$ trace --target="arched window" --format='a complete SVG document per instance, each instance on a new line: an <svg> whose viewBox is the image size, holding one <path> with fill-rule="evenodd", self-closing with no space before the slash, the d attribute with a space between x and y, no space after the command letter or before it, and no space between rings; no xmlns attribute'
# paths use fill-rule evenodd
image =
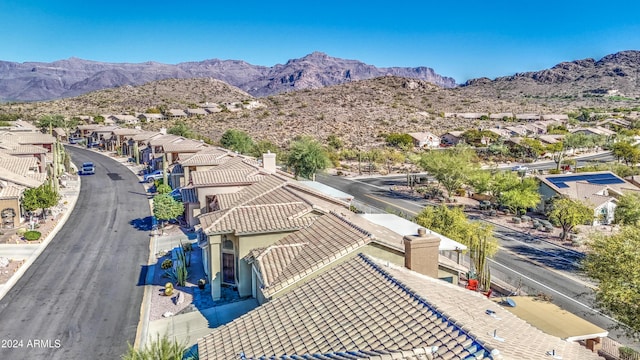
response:
<svg viewBox="0 0 640 360"><path fill-rule="evenodd" d="M233 242L230 240L227 239L223 241L223 249L228 250L232 250L234 249Z"/></svg>

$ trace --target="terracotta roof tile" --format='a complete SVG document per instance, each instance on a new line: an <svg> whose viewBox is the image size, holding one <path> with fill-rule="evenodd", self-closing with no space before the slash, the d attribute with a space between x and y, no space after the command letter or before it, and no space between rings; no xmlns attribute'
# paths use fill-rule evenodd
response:
<svg viewBox="0 0 640 360"><path fill-rule="evenodd" d="M308 227L285 237L267 248L255 257L265 286L263 291L267 297L271 297L274 293L295 282L302 277L315 271L327 264L336 260L343 255L352 251L364 245L370 241L369 234L335 214L329 214L320 217Z"/></svg>
<svg viewBox="0 0 640 360"><path fill-rule="evenodd" d="M238 184L251 184L260 181L263 176L258 174L255 170L249 169L223 169L216 168L206 171L196 171L191 174L192 181L194 186L204 186Z"/></svg>
<svg viewBox="0 0 640 360"><path fill-rule="evenodd" d="M315 216L301 216L309 213L311 209L308 205L301 203L289 203L285 204L277 204L254 206L242 206L203 214L198 217L203 230L208 234L212 234L233 233L237 235L241 234L256 233L279 232L284 231L299 230L309 225L315 220Z"/></svg>
<svg viewBox="0 0 640 360"><path fill-rule="evenodd" d="M454 357L464 358L474 353L489 354L487 350L471 338L466 347L457 345L469 337L420 298L390 279L382 272L367 262L367 257L357 257L337 266L289 293L268 303L224 326L218 328L198 342L200 356L204 359L228 359L243 353L249 359L265 358L284 359L290 358L365 359L373 358L406 359L418 358L433 346L440 346L438 353L444 355L450 352ZM237 342L230 342L226 340L235 336L239 338Z"/></svg>

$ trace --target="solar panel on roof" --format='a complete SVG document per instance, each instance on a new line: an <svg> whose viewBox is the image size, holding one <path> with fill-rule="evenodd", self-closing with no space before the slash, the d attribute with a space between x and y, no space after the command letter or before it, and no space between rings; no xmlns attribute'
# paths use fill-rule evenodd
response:
<svg viewBox="0 0 640 360"><path fill-rule="evenodd" d="M589 183L594 184L602 185L621 184L625 181L610 173L602 173L600 174L580 174L547 178L547 180L557 187L560 188L568 188L567 182L586 181Z"/></svg>

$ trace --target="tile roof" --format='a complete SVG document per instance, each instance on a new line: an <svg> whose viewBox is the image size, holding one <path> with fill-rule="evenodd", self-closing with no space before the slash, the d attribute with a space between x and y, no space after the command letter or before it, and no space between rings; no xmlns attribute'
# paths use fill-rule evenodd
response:
<svg viewBox="0 0 640 360"><path fill-rule="evenodd" d="M438 353L455 355L447 358L463 359L475 354L479 360L487 357L489 351L409 289L390 278L366 256L359 256L337 266L287 294L263 305L228 324L220 327L198 341L199 354L202 359L231 359L242 353L248 359L369 359L384 355L399 354L391 359L418 359L416 352L439 345Z"/></svg>
<svg viewBox="0 0 640 360"><path fill-rule="evenodd" d="M0 167L0 180L4 180L18 185L27 187L31 188L35 188L41 185L44 181L39 180L43 177L38 178L36 177L17 174L5 168Z"/></svg>
<svg viewBox="0 0 640 360"><path fill-rule="evenodd" d="M0 199L13 199L20 198L22 195L24 188L19 187L17 186L9 185L4 187L0 187Z"/></svg>
<svg viewBox="0 0 640 360"><path fill-rule="evenodd" d="M137 141L145 141L158 137L163 136L161 133L157 132L142 131L142 132L137 133L130 137L132 140Z"/></svg>
<svg viewBox="0 0 640 360"><path fill-rule="evenodd" d="M394 279L412 289L418 295L423 297L450 319L458 323L480 342L491 348L498 349L503 359L543 359L547 357L546 352L553 350L565 360L573 359L578 360L601 359L598 355L583 347L577 343L565 341L557 337L544 333L478 293L469 291L463 288L419 274L405 268L391 264L387 266L378 261L379 265ZM495 311L496 318L486 315L486 309ZM494 331L503 341L494 338Z"/></svg>
<svg viewBox="0 0 640 360"><path fill-rule="evenodd" d="M437 346L436 354L443 359L544 359L547 351L554 350L565 359L600 359L597 355L580 346L543 333L479 294L393 265L386 265L381 261L361 254L333 268L286 294L261 306L229 323L217 328L210 334L197 341L200 359L233 359L242 356L247 359L430 359L432 347ZM494 331L503 338L503 342L494 339ZM487 310L495 311L495 318L486 314Z"/></svg>
<svg viewBox="0 0 640 360"><path fill-rule="evenodd" d="M203 143L198 141L189 140L185 140L178 143L167 143L163 144L163 151L165 152L192 153L196 152L200 150L207 145Z"/></svg>
<svg viewBox="0 0 640 360"><path fill-rule="evenodd" d="M0 151L7 154L21 155L34 154L41 154L48 153L48 150L43 147L34 145L23 145L9 144L3 143L0 139Z"/></svg>
<svg viewBox="0 0 640 360"><path fill-rule="evenodd" d="M318 217L311 214L312 208L306 204L300 202L294 203L261 205L241 206L230 209L225 209L203 214L198 216L202 228L205 233L211 235L216 234L233 233L236 235L255 233L266 233L299 230L308 226Z"/></svg>
<svg viewBox="0 0 640 360"><path fill-rule="evenodd" d="M204 171L196 171L190 174L194 186L232 185L251 184L260 181L264 176L257 173L259 172L249 169L223 169L216 168Z"/></svg>
<svg viewBox="0 0 640 360"><path fill-rule="evenodd" d="M117 128L112 131L114 135L124 136L127 135L133 135L138 134L142 132L142 130L133 128Z"/></svg>
<svg viewBox="0 0 640 360"><path fill-rule="evenodd" d="M328 214L320 217L308 227L282 238L253 257L258 266L264 285L262 290L266 297L270 297L280 290L298 281L302 278L343 257L369 242L371 234L335 214Z"/></svg>
<svg viewBox="0 0 640 360"><path fill-rule="evenodd" d="M180 136L169 134L161 134L160 136L154 137L149 140L149 145L152 146L159 146L175 142L177 142L186 140L186 138Z"/></svg>
<svg viewBox="0 0 640 360"><path fill-rule="evenodd" d="M229 160L232 156L230 152L222 150L215 148L206 148L194 154L182 154L178 157L178 161L184 166L213 165L219 165Z"/></svg>
<svg viewBox="0 0 640 360"><path fill-rule="evenodd" d="M34 157L27 157L15 156L8 154L0 152L0 167L4 168L10 171L25 176L31 172L31 169L38 168L38 160Z"/></svg>

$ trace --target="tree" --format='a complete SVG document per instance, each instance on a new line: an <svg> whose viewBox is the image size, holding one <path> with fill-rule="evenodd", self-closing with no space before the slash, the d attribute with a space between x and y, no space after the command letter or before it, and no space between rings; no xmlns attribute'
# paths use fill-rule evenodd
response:
<svg viewBox="0 0 640 360"><path fill-rule="evenodd" d="M478 166L474 151L467 147L461 146L457 146L446 150L431 151L423 155L419 162L420 166L436 179L447 191L449 197L453 196L454 192L467 182Z"/></svg>
<svg viewBox="0 0 640 360"><path fill-rule="evenodd" d="M32 188L25 190L23 195L22 204L25 210L32 212L39 209L42 209L42 213L44 216L45 210L56 205L60 199L60 195L53 190L51 186L47 184L44 184L36 188Z"/></svg>
<svg viewBox="0 0 640 360"><path fill-rule="evenodd" d="M413 146L414 142L413 143L413 139L410 135L406 134L394 133L390 133L392 134L387 135L385 139L388 145L395 147L408 147Z"/></svg>
<svg viewBox="0 0 640 360"><path fill-rule="evenodd" d="M568 198L560 197L562 198L557 198L552 201L550 210L548 211L547 216L550 221L561 226L563 230L561 235L562 241L566 239L569 233L576 225L583 224L593 220L594 216L594 211L579 201L575 201Z"/></svg>
<svg viewBox="0 0 640 360"><path fill-rule="evenodd" d="M159 220L163 221L167 221L175 219L179 216L184 212L184 207L183 203L175 200L171 195L167 194L160 194L153 197L153 213L155 217Z"/></svg>
<svg viewBox="0 0 640 360"><path fill-rule="evenodd" d="M529 188L516 188L503 193L500 199L500 204L508 208L516 214L523 212L527 209L536 207L540 201L540 196L537 189L532 190Z"/></svg>
<svg viewBox="0 0 640 360"><path fill-rule="evenodd" d="M415 220L419 225L448 237L465 245L469 248L469 255L473 265L473 269L477 274L479 282L483 288L488 289L490 284L490 276L489 269L486 262L487 257L492 257L497 252L498 246L498 242L493 236L493 228L489 225L482 223L469 221L463 211L461 207L450 208L446 206L441 206L435 207L427 206L416 216Z"/></svg>
<svg viewBox="0 0 640 360"><path fill-rule="evenodd" d="M587 254L584 265L587 274L600 282L596 292L596 304L611 314L618 320L631 328L631 332L640 332L640 250L640 228L633 226L623 226L620 232L610 236L596 232L591 239L591 252Z"/></svg>
<svg viewBox="0 0 640 360"><path fill-rule="evenodd" d="M619 141L612 146L612 154L619 160L623 160L627 166L632 166L640 162L640 148L626 141Z"/></svg>
<svg viewBox="0 0 640 360"><path fill-rule="evenodd" d="M254 143L250 136L245 132L240 130L233 129L229 129L223 134L221 138L220 143L223 147L233 151L236 151L242 154L249 154L252 150L254 146Z"/></svg>
<svg viewBox="0 0 640 360"><path fill-rule="evenodd" d="M295 139L290 145L287 162L287 165L293 169L296 178L300 176L310 179L314 176L317 171L326 169L330 164L329 156L326 151L319 142L310 137L306 136Z"/></svg>
<svg viewBox="0 0 640 360"><path fill-rule="evenodd" d="M64 116L60 115L46 115L39 118L36 125L41 129L46 129L58 127L64 128L65 126L65 120Z"/></svg>
<svg viewBox="0 0 640 360"><path fill-rule="evenodd" d="M524 147L527 151L527 155L535 161L537 161L541 155L545 152L545 147L540 140L531 138L524 138L519 144Z"/></svg>
<svg viewBox="0 0 640 360"><path fill-rule="evenodd" d="M619 197L615 211L615 215L614 222L618 224L629 225L640 225L640 194L636 193L630 193Z"/></svg>
<svg viewBox="0 0 640 360"><path fill-rule="evenodd" d="M262 140L254 144L253 148L249 154L257 158L268 152L275 153L278 160L282 162L282 155L283 155L282 151L278 146L271 142L267 140Z"/></svg>
<svg viewBox="0 0 640 360"><path fill-rule="evenodd" d="M170 128L167 132L169 134L180 136L187 138L194 138L196 137L194 131L189 128L185 122L179 120L175 122L174 126Z"/></svg>

